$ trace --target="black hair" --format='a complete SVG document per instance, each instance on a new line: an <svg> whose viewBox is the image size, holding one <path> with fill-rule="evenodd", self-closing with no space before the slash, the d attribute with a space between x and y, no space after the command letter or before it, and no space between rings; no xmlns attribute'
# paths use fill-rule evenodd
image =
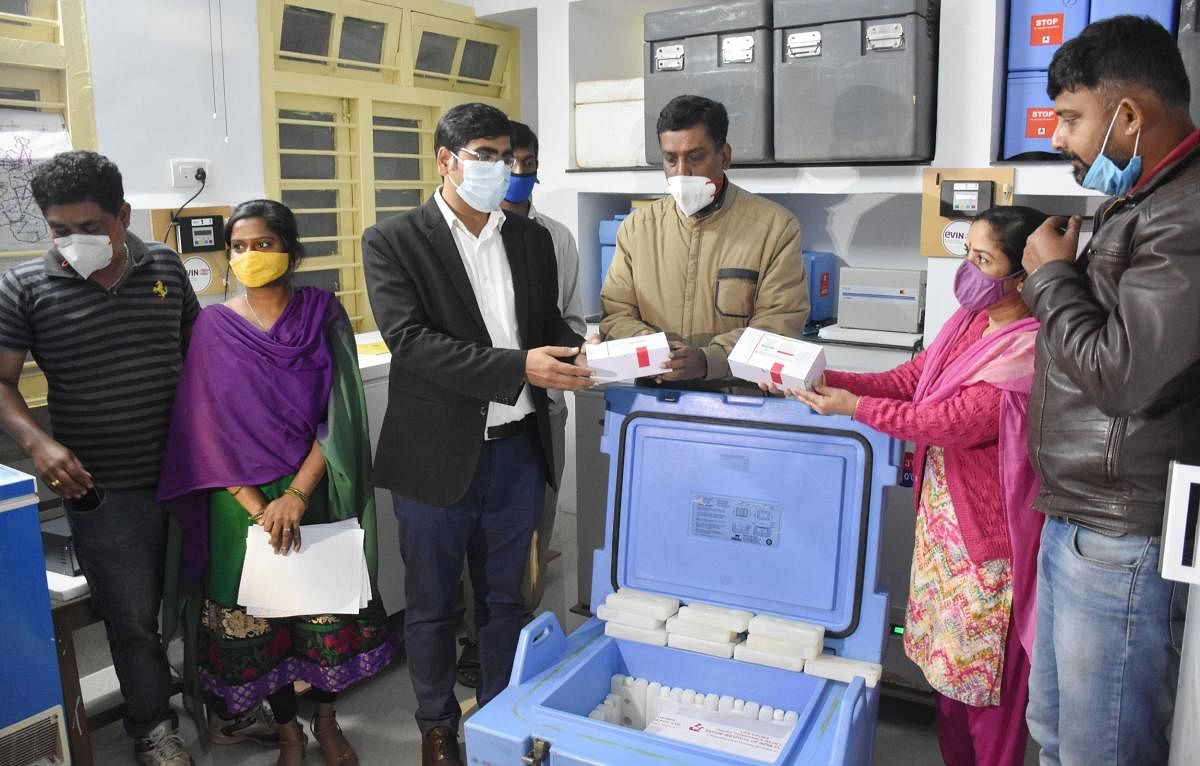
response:
<svg viewBox="0 0 1200 766"><path fill-rule="evenodd" d="M298 224L294 214L288 206L270 199L256 199L241 203L235 207L224 226L224 240L228 257L233 228L236 223L245 219L261 219L270 231L283 241L285 251L289 256L289 269L288 280L304 256L304 246L299 240Z"/></svg>
<svg viewBox="0 0 1200 766"><path fill-rule="evenodd" d="M513 131L510 121L502 111L492 106L480 103L468 103L455 106L442 115L435 128L434 139L435 150L445 147L454 154L472 140L497 136L511 136Z"/></svg>
<svg viewBox="0 0 1200 766"><path fill-rule="evenodd" d="M656 127L657 134L673 131L686 130L701 124L718 149L726 143L729 121L726 109L722 104L702 96L692 95L682 95L674 98L660 111Z"/></svg>
<svg viewBox="0 0 1200 766"><path fill-rule="evenodd" d="M125 200L121 175L115 163L100 154L88 151L69 151L58 154L37 166L30 185L36 202L44 215L50 206L87 202L94 202L106 212L115 216L119 215Z"/></svg>
<svg viewBox="0 0 1200 766"><path fill-rule="evenodd" d="M1186 109L1190 100L1190 84L1176 40L1156 21L1148 17L1121 15L1090 24L1079 36L1064 43L1053 56L1048 75L1047 93L1053 100L1063 91L1074 91L1080 88L1107 91L1109 100L1123 87L1140 86L1149 90L1166 104Z"/></svg>
<svg viewBox="0 0 1200 766"><path fill-rule="evenodd" d="M534 156L538 156L539 143L536 135L529 126L521 122L515 121L510 121L512 129L511 139L512 149L528 149Z"/></svg>
<svg viewBox="0 0 1200 766"><path fill-rule="evenodd" d="M1009 274L1014 274L1023 270L1022 261L1026 240L1047 219L1048 215L1032 208L1023 206L996 206L982 212L973 220L987 222L995 234L1003 254L1009 261Z"/></svg>

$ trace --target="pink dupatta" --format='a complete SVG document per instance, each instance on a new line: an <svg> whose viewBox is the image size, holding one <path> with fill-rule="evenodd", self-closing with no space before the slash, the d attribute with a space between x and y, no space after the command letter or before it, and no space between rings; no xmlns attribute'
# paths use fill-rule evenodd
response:
<svg viewBox="0 0 1200 766"><path fill-rule="evenodd" d="M1039 484L1028 457L1025 426L1028 395L1031 388L1034 364L1034 346L1039 322L1031 317L1014 322L976 341L955 359L946 362L950 351L975 318L976 313L960 308L948 320L928 351L926 362L913 397L913 403L934 403L948 399L961 389L977 383L988 383L1002 390L998 445L999 474L1012 559L1013 593L1013 620L1023 647L1031 656L1035 625L1037 553L1044 516L1032 507Z"/></svg>

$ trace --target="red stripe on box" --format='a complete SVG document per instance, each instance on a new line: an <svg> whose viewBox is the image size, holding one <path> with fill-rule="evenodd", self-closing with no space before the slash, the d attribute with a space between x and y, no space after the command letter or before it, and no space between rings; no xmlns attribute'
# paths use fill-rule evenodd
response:
<svg viewBox="0 0 1200 766"><path fill-rule="evenodd" d="M778 385L782 385L783 381L781 373L783 368L783 363L775 363L769 371L770 376L773 382Z"/></svg>
<svg viewBox="0 0 1200 766"><path fill-rule="evenodd" d="M650 361L647 346L636 347L636 356L639 369L650 366Z"/></svg>

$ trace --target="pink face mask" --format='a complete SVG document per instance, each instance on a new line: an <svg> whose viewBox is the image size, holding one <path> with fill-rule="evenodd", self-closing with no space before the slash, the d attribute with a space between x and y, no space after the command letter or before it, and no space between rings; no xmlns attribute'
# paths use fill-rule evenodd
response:
<svg viewBox="0 0 1200 766"><path fill-rule="evenodd" d="M969 311L981 311L1003 299L1007 294L1005 290L1006 283L1023 275L1023 271L999 278L992 277L984 273L974 262L964 259L956 273L954 285L955 296L961 306Z"/></svg>

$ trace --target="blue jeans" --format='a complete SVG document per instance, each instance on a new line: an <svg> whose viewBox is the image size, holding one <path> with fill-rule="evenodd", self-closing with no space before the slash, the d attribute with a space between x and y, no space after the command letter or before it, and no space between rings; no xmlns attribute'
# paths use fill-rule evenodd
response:
<svg viewBox="0 0 1200 766"><path fill-rule="evenodd" d="M423 735L436 726L458 727L461 714L455 695L456 638L460 615L458 607L459 582L465 556L472 583L481 668L477 699L481 708L507 686L524 614L523 575L533 531L542 517L545 479L537 437L527 430L524 434L484 443L470 488L460 501L445 507L429 506L394 493L394 508L399 524L400 547L406 570L405 646L409 670L417 700L416 720Z"/></svg>
<svg viewBox="0 0 1200 766"><path fill-rule="evenodd" d="M1041 766L1151 766L1168 763L1168 730L1171 724L1181 648L1186 586L1162 579L1158 571L1160 539L1136 535L1108 536L1053 517L1043 527L1038 567L1037 626L1029 688L1028 722L1031 735L1041 747Z"/></svg>
<svg viewBox="0 0 1200 766"><path fill-rule="evenodd" d="M126 706L124 726L129 737L140 738L162 721L173 716L169 706L170 671L159 633L159 616L163 587L166 526L164 511L155 500L154 490L98 490L101 497L99 505L88 511L73 510L67 502L67 518L71 526L76 553L90 588L93 607L104 621L115 669Z"/></svg>

